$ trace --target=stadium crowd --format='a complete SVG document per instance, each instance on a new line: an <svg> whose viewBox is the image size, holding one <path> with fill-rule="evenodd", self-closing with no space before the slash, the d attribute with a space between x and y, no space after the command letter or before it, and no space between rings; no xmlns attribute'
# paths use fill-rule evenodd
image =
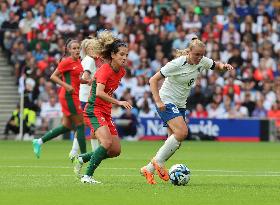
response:
<svg viewBox="0 0 280 205"><path fill-rule="evenodd" d="M133 111L125 111L118 107L113 107L113 116L128 119L133 119L134 127L137 122L134 117L153 117L157 115L148 85L148 79L161 67L174 57L176 49L185 49L194 33L206 44L206 56L213 59L229 63L235 68L235 72L225 73L205 72L195 84L187 103L191 117L230 118L276 118L280 129L280 6L278 1L262 0L240 0L230 1L224 0L220 7L212 7L200 6L199 0L189 1L182 5L180 1L146 0L43 0L7 0L0 3L0 43L14 69L13 73L16 77L20 91L25 84L25 106L37 112L37 126L43 130L48 130L50 119L56 119L61 116L60 107L57 98L57 88L49 79L64 51L65 41L69 38L74 38L81 41L89 36L95 36L100 31L106 29L112 31L119 37L128 43L129 47L127 73L116 93L118 98L126 100L134 106Z"/></svg>

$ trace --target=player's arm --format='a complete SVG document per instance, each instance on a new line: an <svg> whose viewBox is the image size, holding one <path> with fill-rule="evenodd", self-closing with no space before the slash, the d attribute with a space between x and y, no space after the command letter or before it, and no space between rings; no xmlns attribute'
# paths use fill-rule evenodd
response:
<svg viewBox="0 0 280 205"><path fill-rule="evenodd" d="M90 79L90 71L86 70L87 71L84 71L82 75L80 77L80 83L82 84L86 84L91 85L92 81L92 79Z"/></svg>
<svg viewBox="0 0 280 205"><path fill-rule="evenodd" d="M74 90L72 86L61 80L61 74L57 68L51 76L50 79L54 82L65 88L67 92L68 92L72 93Z"/></svg>
<svg viewBox="0 0 280 205"><path fill-rule="evenodd" d="M101 98L101 99L110 103L125 107L127 109L132 109L132 106L126 101L119 101L114 98L110 96L104 91L105 87L105 85L101 83L97 83L96 94L97 97Z"/></svg>
<svg viewBox="0 0 280 205"><path fill-rule="evenodd" d="M217 61L218 62L213 61L215 65L214 64L214 69L220 72L229 71L235 69L229 64L224 63Z"/></svg>
<svg viewBox="0 0 280 205"><path fill-rule="evenodd" d="M163 73L162 75L161 71L160 71L155 74L155 75L150 78L149 82L151 90L154 100L156 104L159 109L159 110L164 111L165 109L165 105L161 100L159 95L159 91L158 84L160 80L164 79Z"/></svg>

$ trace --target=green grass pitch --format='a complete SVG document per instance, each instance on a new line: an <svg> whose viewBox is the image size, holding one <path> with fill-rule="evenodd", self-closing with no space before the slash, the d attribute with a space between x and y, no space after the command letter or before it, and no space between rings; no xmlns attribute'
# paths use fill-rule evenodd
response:
<svg viewBox="0 0 280 205"><path fill-rule="evenodd" d="M163 182L156 176L157 185L147 185L144 178L139 175L139 168L146 164L163 142L122 142L122 153L120 157L103 161L100 167L96 170L95 178L103 183L97 185L81 184L74 176L72 166L67 157L71 145L71 141L54 141L43 145L41 159L37 160L33 154L31 142L0 141L0 205L78 205L82 204L107 205L122 205L181 204L196 205L194 204L213 205L223 204L228 205L259 205L280 205L280 143L229 143L207 142L184 142L182 146L168 162L167 167L177 163L185 163L191 170L192 175L188 186L177 187L168 182Z"/></svg>

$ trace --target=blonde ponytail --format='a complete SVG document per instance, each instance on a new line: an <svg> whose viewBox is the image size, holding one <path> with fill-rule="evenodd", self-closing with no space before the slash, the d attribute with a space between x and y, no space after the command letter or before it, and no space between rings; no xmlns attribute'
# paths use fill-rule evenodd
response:
<svg viewBox="0 0 280 205"><path fill-rule="evenodd" d="M200 47L205 47L205 45L202 41L195 37L195 38L192 39L189 44L187 48L182 50L177 49L175 53L175 58L179 58L178 57L187 55L193 47L197 46Z"/></svg>
<svg viewBox="0 0 280 205"><path fill-rule="evenodd" d="M187 48L182 50L176 49L175 56L175 58L179 58L178 57L187 55L189 51L189 48Z"/></svg>

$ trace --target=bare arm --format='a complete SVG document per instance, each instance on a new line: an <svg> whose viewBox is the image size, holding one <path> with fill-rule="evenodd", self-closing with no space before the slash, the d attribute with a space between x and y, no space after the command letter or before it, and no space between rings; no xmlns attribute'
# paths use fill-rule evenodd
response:
<svg viewBox="0 0 280 205"><path fill-rule="evenodd" d="M221 62L217 61L219 62L214 62L216 63L215 68L216 70L220 72L233 70L234 68L229 64L225 64Z"/></svg>
<svg viewBox="0 0 280 205"><path fill-rule="evenodd" d="M80 83L82 84L86 84L91 85L92 81L92 79L90 79L90 73L88 71L84 71L80 78Z"/></svg>
<svg viewBox="0 0 280 205"><path fill-rule="evenodd" d="M152 94L155 102L160 111L164 111L165 109L165 105L160 98L159 93L158 82L163 79L164 79L164 76L159 72L158 71L155 75L150 78L149 82Z"/></svg>
<svg viewBox="0 0 280 205"><path fill-rule="evenodd" d="M50 79L53 81L66 89L66 91L72 93L74 90L72 86L61 80L60 75L61 77L61 73L58 70L57 68L51 76Z"/></svg>
<svg viewBox="0 0 280 205"><path fill-rule="evenodd" d="M96 96L102 99L103 100L111 103L114 104L125 107L127 109L132 109L132 106L126 101L119 101L110 96L106 93L104 92L105 86L104 84L98 83L97 82L96 95Z"/></svg>

